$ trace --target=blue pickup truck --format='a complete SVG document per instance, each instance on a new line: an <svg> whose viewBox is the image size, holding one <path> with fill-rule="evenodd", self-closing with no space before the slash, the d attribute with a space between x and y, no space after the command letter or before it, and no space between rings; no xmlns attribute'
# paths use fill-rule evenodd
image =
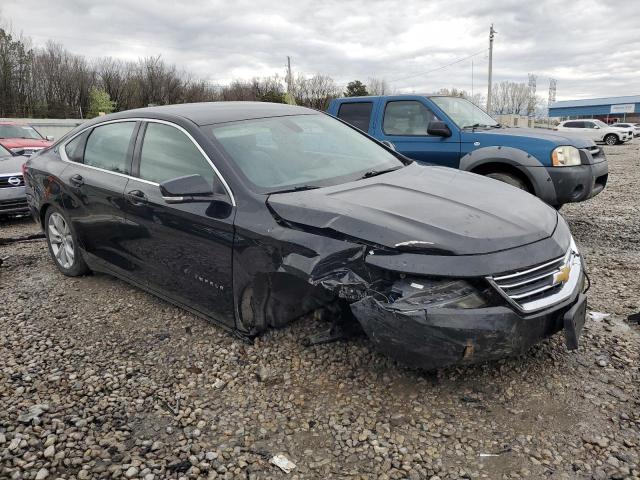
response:
<svg viewBox="0 0 640 480"><path fill-rule="evenodd" d="M435 95L394 95L341 98L333 100L328 109L328 113L367 133L387 146L420 163L436 164L473 172L500 180L530 192L549 204L558 208L566 203L583 201L597 195L605 188L608 176L608 165L604 152L592 140L560 132L542 129L508 128L502 126L484 111L469 101L459 97Z"/></svg>

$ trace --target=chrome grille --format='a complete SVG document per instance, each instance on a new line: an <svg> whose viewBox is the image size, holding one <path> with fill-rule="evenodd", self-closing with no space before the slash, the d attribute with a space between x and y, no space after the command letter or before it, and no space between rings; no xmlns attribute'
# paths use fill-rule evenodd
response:
<svg viewBox="0 0 640 480"><path fill-rule="evenodd" d="M576 288L582 276L582 267L579 253L573 240L571 246L565 255L545 263L523 270L503 273L487 278L490 284L512 305L522 312L529 313L549 307L569 298Z"/></svg>
<svg viewBox="0 0 640 480"><path fill-rule="evenodd" d="M25 185L22 174L15 174L0 176L0 188L11 188L20 187Z"/></svg>

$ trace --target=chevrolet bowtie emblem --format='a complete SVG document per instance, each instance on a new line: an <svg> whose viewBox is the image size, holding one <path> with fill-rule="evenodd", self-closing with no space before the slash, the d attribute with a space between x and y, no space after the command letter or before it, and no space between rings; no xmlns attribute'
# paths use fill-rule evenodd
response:
<svg viewBox="0 0 640 480"><path fill-rule="evenodd" d="M570 265L566 265L561 268L559 272L554 275L554 282L553 280L554 285L556 285L562 283L566 283L569 279L571 270L571 266Z"/></svg>

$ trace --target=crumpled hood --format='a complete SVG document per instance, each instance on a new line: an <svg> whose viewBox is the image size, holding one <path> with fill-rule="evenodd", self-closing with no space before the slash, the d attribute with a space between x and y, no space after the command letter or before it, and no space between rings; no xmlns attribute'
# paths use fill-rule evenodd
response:
<svg viewBox="0 0 640 480"><path fill-rule="evenodd" d="M367 179L314 190L270 195L267 203L278 216L302 229L306 226L312 230L323 229L391 248L407 251L439 252L439 254L468 255L494 252L528 244L552 236L557 223L557 212L535 197L512 186L477 175L449 168L412 164L399 170Z"/></svg>
<svg viewBox="0 0 640 480"><path fill-rule="evenodd" d="M538 139L553 143L557 145L571 145L577 148L586 148L594 145L594 142L588 137L571 132L542 129L520 128L508 128L491 129L487 130L476 130L476 132L465 131L464 133L472 137L474 136L481 137L487 136L488 141L497 135L516 137L523 137L522 141L530 142ZM504 144L498 140L494 140L496 146Z"/></svg>
<svg viewBox="0 0 640 480"><path fill-rule="evenodd" d="M46 147L50 146L52 142L42 139L34 139L12 138L0 138L0 143L8 149L17 148L21 148Z"/></svg>

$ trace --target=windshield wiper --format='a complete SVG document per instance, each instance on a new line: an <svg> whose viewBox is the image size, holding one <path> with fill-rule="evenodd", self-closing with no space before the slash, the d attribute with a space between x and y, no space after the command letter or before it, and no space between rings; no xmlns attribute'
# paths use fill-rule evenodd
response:
<svg viewBox="0 0 640 480"><path fill-rule="evenodd" d="M312 185L302 185L298 186L286 189L269 192L269 194L273 194L288 193L302 191L311 190L321 188L320 186Z"/></svg>
<svg viewBox="0 0 640 480"><path fill-rule="evenodd" d="M401 166L396 166L398 167L387 168L389 169L377 170L371 170L366 172L362 175L361 179L364 179L376 176L382 174L397 170L403 167Z"/></svg>

